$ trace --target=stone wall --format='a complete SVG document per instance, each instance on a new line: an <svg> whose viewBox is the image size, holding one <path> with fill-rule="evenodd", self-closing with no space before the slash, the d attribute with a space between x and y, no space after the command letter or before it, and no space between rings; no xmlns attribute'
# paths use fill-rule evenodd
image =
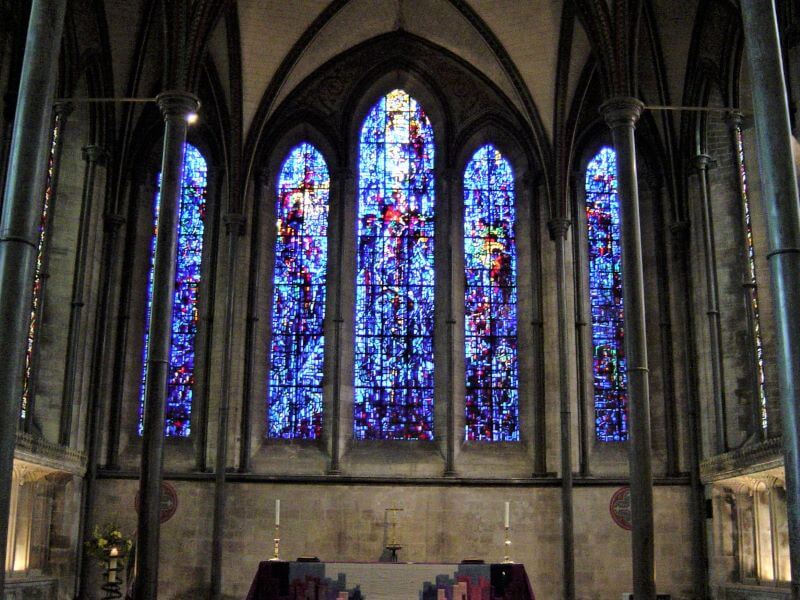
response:
<svg viewBox="0 0 800 600"><path fill-rule="evenodd" d="M512 559L524 563L537 597L544 600L561 597L561 552L560 491L558 487L460 485L441 480L430 485L338 483L333 478L311 483L228 483L222 591L230 598L244 598L260 561L271 557L275 499L281 499L281 557L291 559L307 554L331 561L377 561L386 542L385 507L401 507L398 530L401 560L416 562L456 562L472 556L491 562L503 560L503 502L511 502ZM612 522L608 504L618 486L583 486L575 489L576 575L577 597L583 600L615 599L631 589L630 533ZM161 529L160 599L202 598L209 585L213 498L213 483L209 481L171 481L178 494L177 512ZM688 487L660 486L655 489L656 565L659 592L672 594L673 598L690 598L691 559L684 545L690 534ZM108 479L100 481L96 521L118 520L126 533L133 532L136 520L134 497L137 480Z"/></svg>

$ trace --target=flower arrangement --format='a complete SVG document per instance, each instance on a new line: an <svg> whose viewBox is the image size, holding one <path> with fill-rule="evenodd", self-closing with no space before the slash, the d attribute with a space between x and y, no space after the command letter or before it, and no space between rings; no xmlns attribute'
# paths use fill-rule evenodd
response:
<svg viewBox="0 0 800 600"><path fill-rule="evenodd" d="M112 521L103 525L96 525L90 539L85 542L87 554L105 564L111 556L116 556L122 563L132 547L132 539L124 537L118 525ZM112 549L116 549L116 553L112 554Z"/></svg>

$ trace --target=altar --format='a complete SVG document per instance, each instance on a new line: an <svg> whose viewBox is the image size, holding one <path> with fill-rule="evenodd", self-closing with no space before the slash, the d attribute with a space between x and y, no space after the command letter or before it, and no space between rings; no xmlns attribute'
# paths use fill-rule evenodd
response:
<svg viewBox="0 0 800 600"><path fill-rule="evenodd" d="M534 595L523 565L510 563L489 564L461 563L385 563L264 561L260 563L246 600L303 600L310 598L325 600L534 600Z"/></svg>

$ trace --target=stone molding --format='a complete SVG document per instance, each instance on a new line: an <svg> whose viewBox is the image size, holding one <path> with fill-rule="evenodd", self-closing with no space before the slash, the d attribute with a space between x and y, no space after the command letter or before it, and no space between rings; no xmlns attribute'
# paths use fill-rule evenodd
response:
<svg viewBox="0 0 800 600"><path fill-rule="evenodd" d="M751 474L783 466L782 437L774 437L767 440L708 458L700 462L700 473L701 481L706 484L722 480Z"/></svg>
<svg viewBox="0 0 800 600"><path fill-rule="evenodd" d="M84 453L71 448L67 448L47 441L25 432L18 431L16 437L16 443L14 455L15 459L40 466L51 471L61 471L80 476L84 475L86 468L86 457Z"/></svg>

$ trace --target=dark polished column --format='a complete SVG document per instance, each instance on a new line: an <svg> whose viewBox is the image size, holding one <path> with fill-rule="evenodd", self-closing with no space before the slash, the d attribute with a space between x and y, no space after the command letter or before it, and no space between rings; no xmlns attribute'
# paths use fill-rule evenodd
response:
<svg viewBox="0 0 800 600"><path fill-rule="evenodd" d="M222 575L224 522L226 499L225 478L227 457L229 404L229 392L231 385L231 370L235 304L236 270L238 251L238 241L244 225L244 217L238 214L228 214L224 218L226 228L227 248L225 310L223 358L221 381L222 392L219 401L217 444L215 464L215 486L211 568L211 600L220 600L222 596Z"/></svg>
<svg viewBox="0 0 800 600"><path fill-rule="evenodd" d="M22 377L29 322L35 258L50 139L51 119L60 45L67 0L34 0L32 5L10 153L0 227L0 361L4 367L0 371L0 500L0 540L7 538L14 449L22 389ZM5 564L6 544L0 545L0 564ZM4 590L5 569L0 574L0 596Z"/></svg>
<svg viewBox="0 0 800 600"><path fill-rule="evenodd" d="M534 355L534 377L531 400L533 406L531 413L533 421L532 427L533 465L532 477L547 477L547 433L544 334L543 298L541 213L536 191L536 182L532 176L527 175L521 179L524 198L530 207L531 273L533 288L531 314L531 342Z"/></svg>
<svg viewBox="0 0 800 600"><path fill-rule="evenodd" d="M572 459L572 417L570 404L569 383L570 382L567 303L565 253L566 238L571 222L567 219L553 219L547 223L551 238L555 244L556 254L556 293L559 346L558 357L560 370L559 383L561 440L561 461L562 539L563 596L565 600L575 600L574 575L573 486Z"/></svg>
<svg viewBox="0 0 800 600"><path fill-rule="evenodd" d="M144 407L144 419L140 481L140 502L136 561L138 570L134 590L135 600L153 600L157 599L160 525L160 494L162 479L166 398L170 352L172 315L174 295L179 200L188 114L197 110L199 104L197 98L187 92L169 91L158 95L157 101L164 117L165 125L160 202L158 212L150 324L146 363Z"/></svg>
<svg viewBox="0 0 800 600"><path fill-rule="evenodd" d="M84 295L89 238L93 214L96 168L98 164L104 161L106 154L104 149L96 145L90 145L83 148L82 153L85 164L84 181L74 268L72 297L68 330L67 352L65 359L65 376L63 388L59 442L64 446L70 446L73 414L75 405L75 384L77 367L76 360L82 337L81 326L82 310L85 304Z"/></svg>
<svg viewBox="0 0 800 600"><path fill-rule="evenodd" d="M694 158L694 165L699 175L700 196L705 266L707 301L706 313L708 322L712 383L712 394L715 411L716 452L720 454L728 451L726 417L725 394L721 341L721 331L716 257L712 212L710 204L708 180L708 170L712 161L710 155L700 154Z"/></svg>
<svg viewBox="0 0 800 600"><path fill-rule="evenodd" d="M645 318L644 284L634 130L644 106L638 99L618 96L603 104L600 109L611 130L617 157L618 194L621 210L622 261L625 313L624 321L628 384L630 475L632 528L633 591L637 600L655 600L654 565L654 542L649 383Z"/></svg>
<svg viewBox="0 0 800 600"><path fill-rule="evenodd" d="M678 299L678 307L677 311L682 327L684 370L684 384L686 389L687 417L687 442L690 475L692 516L692 556L694 597L698 600L702 600L708 597L708 567L705 518L705 489L700 477L699 463L702 456L702 449L698 391L698 380L694 357L696 348L694 328L693 307L694 287L693 287L690 226L689 221L677 221L670 225L672 244L676 265L674 290Z"/></svg>
<svg viewBox="0 0 800 600"><path fill-rule="evenodd" d="M251 404L255 374L261 366L256 364L255 353L256 326L258 322L257 308L260 296L261 251L264 241L261 237L261 226L264 203L268 197L267 190L270 175L264 170L257 170L253 182L253 201L250 231L250 259L247 298L247 311L244 344L245 368L243 376L243 389L240 428L240 453L238 467L239 472L249 472L251 451Z"/></svg>
<svg viewBox="0 0 800 600"><path fill-rule="evenodd" d="M742 0L741 4L748 61L750 68L758 154L769 242L768 260L770 265L778 355L776 370L782 417L792 588L792 598L800 599L800 376L800 266L800 204L796 171L793 159L787 99L774 0Z"/></svg>
<svg viewBox="0 0 800 600"><path fill-rule="evenodd" d="M91 517L96 497L96 480L102 442L100 407L107 391L104 386L105 374L107 368L106 351L110 328L109 317L109 305L113 294L112 283L119 230L126 222L122 216L107 213L104 218L104 235L100 269L100 282L97 298L97 308L94 321L94 341L92 352L88 398L87 423L84 441L86 456L86 471L84 476L79 527L81 534L76 550L76 573L80 574L76 582L77 594L76 598L88 598L90 593L89 582L93 561L85 559L83 544L90 538L92 531ZM109 430L108 437L113 434Z"/></svg>

